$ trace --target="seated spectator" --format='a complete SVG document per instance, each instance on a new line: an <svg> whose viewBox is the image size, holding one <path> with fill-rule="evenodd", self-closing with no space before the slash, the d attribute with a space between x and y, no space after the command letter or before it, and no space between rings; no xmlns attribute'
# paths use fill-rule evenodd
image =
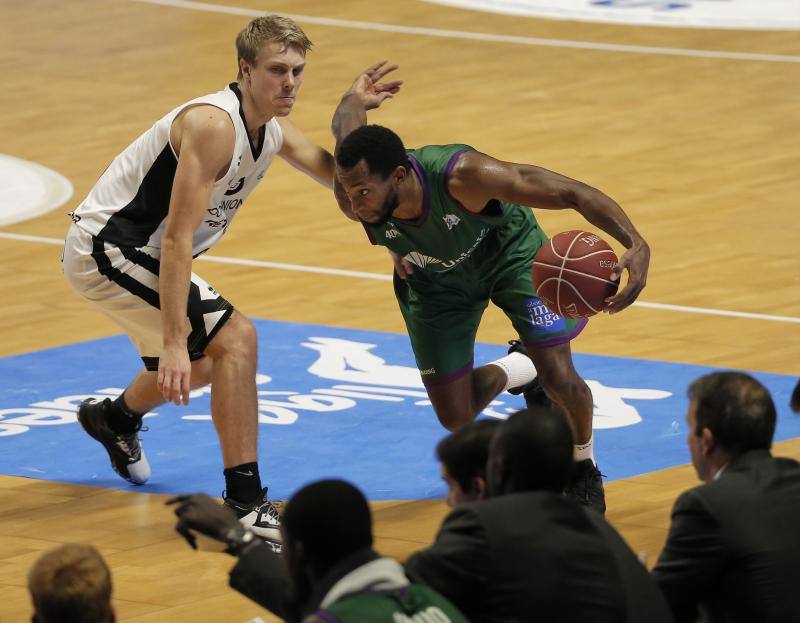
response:
<svg viewBox="0 0 800 623"><path fill-rule="evenodd" d="M445 520L433 545L413 555L406 563L406 572L413 581L428 585L457 605L469 620L483 623L537 621L614 623L625 622L659 623L672 620L662 595L632 551L602 516L561 493L569 481L573 460L572 433L565 419L549 408L541 407L514 414L500 427L491 444L487 468L487 500L456 507Z"/></svg>
<svg viewBox="0 0 800 623"><path fill-rule="evenodd" d="M28 574L28 585L34 608L33 623L113 623L116 619L114 610L111 604L112 583L109 568L95 548L80 544L67 544L48 551L35 562Z"/></svg>
<svg viewBox="0 0 800 623"><path fill-rule="evenodd" d="M717 372L699 378L690 385L687 419L689 431L687 440L693 464L700 480L705 483L682 494L675 503L667 541L653 572L679 622L694 621L700 611L707 621L743 622L768 621L772 623L800 621L800 602L794 592L800 585L800 533L797 522L800 515L800 463L790 459L772 457L770 450L776 422L775 406L766 388L749 375L736 372Z"/></svg>
<svg viewBox="0 0 800 623"><path fill-rule="evenodd" d="M193 530L227 543L229 551L240 558L230 574L231 586L287 621L359 623L463 623L467 621L450 602L427 587L410 584L401 565L392 559L381 557L373 550L372 523L369 507L362 493L352 485L338 480L327 480L310 484L297 492L286 506L281 525L285 562L275 554L269 545L256 539L227 509L202 494L177 498L178 531L194 546Z"/></svg>
<svg viewBox="0 0 800 623"><path fill-rule="evenodd" d="M447 503L451 508L463 503L479 501L484 498L486 487L486 466L490 444L501 422L493 418L474 422L459 429L441 440L436 447L436 454L441 466L441 475L448 487Z"/></svg>

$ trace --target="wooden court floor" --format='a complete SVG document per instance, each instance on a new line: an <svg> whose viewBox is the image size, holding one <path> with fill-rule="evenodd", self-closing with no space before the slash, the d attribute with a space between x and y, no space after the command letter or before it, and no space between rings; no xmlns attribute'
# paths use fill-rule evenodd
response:
<svg viewBox="0 0 800 623"><path fill-rule="evenodd" d="M619 316L595 319L574 346L575 351L800 375L800 291L798 206L800 202L800 67L799 63L618 52L417 34L332 23L323 18L533 38L789 56L800 55L798 33L646 28L528 19L458 10L414 0L328 2L275 0L268 10L306 16L298 19L315 44L292 119L313 139L331 148L329 125L333 108L358 71L382 57L400 63L404 91L370 119L396 129L410 146L461 141L504 159L541 165L595 185L619 201L651 244L653 255L648 285L640 300L669 307L635 306ZM0 277L4 293L0 357L115 334L116 328L77 299L60 277L58 245L41 240L62 238L70 222L64 214L80 200L116 153L169 109L183 101L219 88L235 77L234 36L249 18L246 14L161 6L130 0L32 1L0 4L0 151L58 170L74 184L76 194L66 207L32 220L0 228ZM190 551L173 533L171 515L160 497L0 476L0 622L24 621L30 616L24 573L42 551L65 541L96 543L113 568L118 615L122 621L244 621L265 613L227 588L228 556ZM385 252L369 247L360 228L341 218L329 192L277 161L214 254L228 257L379 273L391 270ZM400 332L404 329L387 282L245 266L205 263L197 270L248 316ZM671 504L679 492L696 482L690 467L684 466L608 484L609 519L652 563L662 546ZM431 540L446 509L440 500L375 503L377 546L384 552L402 558ZM488 312L478 338L503 344L510 328L501 313ZM549 233L584 226L577 213L536 213ZM220 0L214 5L261 11L265 5L253 0ZM755 317L681 311L671 306L750 313ZM800 441L779 443L776 452L800 458Z"/></svg>

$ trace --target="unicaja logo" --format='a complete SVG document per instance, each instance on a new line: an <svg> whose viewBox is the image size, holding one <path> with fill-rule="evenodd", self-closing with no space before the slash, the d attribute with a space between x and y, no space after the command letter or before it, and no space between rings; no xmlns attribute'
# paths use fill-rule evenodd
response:
<svg viewBox="0 0 800 623"><path fill-rule="evenodd" d="M446 214L443 218L443 220L447 226L448 230L452 230L459 222L460 224L460 218L454 214Z"/></svg>
<svg viewBox="0 0 800 623"><path fill-rule="evenodd" d="M440 259L425 255L415 251L412 251L403 258L421 268L425 267L432 264L439 264L443 262Z"/></svg>

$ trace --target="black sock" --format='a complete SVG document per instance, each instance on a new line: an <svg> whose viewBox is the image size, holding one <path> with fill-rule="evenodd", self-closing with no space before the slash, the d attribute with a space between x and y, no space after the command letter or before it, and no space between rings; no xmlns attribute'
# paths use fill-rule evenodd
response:
<svg viewBox="0 0 800 623"><path fill-rule="evenodd" d="M224 473L226 484L226 496L243 503L247 504L254 501L261 493L262 489L257 462L251 462L224 469Z"/></svg>
<svg viewBox="0 0 800 623"><path fill-rule="evenodd" d="M129 409L125 403L123 394L110 403L107 410L109 428L116 433L123 434L129 434L134 432L138 429L144 414L137 413Z"/></svg>

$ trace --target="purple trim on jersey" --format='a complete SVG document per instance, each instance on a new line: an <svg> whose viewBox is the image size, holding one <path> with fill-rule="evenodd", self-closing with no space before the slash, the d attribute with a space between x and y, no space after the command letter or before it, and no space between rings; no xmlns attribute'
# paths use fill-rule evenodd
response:
<svg viewBox="0 0 800 623"><path fill-rule="evenodd" d="M449 160L444 173L445 188L447 191L448 196L452 197L447 189L447 181L455 165L462 154L468 151L473 151L468 148L464 148L454 153Z"/></svg>
<svg viewBox="0 0 800 623"><path fill-rule="evenodd" d="M554 346L571 341L575 337L583 330L588 323L588 318L581 318L573 330L566 334L540 341L522 340L526 347L530 346L534 348Z"/></svg>
<svg viewBox="0 0 800 623"><path fill-rule="evenodd" d="M430 194L427 180L421 167L418 162L413 156L409 154L408 158L412 168L421 183L423 190L423 208L422 213L416 220L407 220L394 217L390 219L407 226L421 227L426 221L430 212Z"/></svg>
<svg viewBox="0 0 800 623"><path fill-rule="evenodd" d="M313 614L315 615L327 623L342 623L340 619L335 616L324 610L318 610Z"/></svg>
<svg viewBox="0 0 800 623"><path fill-rule="evenodd" d="M502 217L505 209L505 205L502 201L497 200L501 208L501 214L494 216L487 216L482 214L482 212L476 213L469 210L464 207L459 200L454 197L451 193L448 185L449 177L458 160L463 153L474 150L469 148L465 148L454 153L449 160L445 170L444 179L444 188L447 195L456 205L462 211L470 216L479 218L484 220L491 221Z"/></svg>
<svg viewBox="0 0 800 623"><path fill-rule="evenodd" d="M449 383L458 379L466 375L473 369L474 361L472 358L469 362L457 370L445 375L428 379L423 378L423 383L426 387L433 386L437 386Z"/></svg>

